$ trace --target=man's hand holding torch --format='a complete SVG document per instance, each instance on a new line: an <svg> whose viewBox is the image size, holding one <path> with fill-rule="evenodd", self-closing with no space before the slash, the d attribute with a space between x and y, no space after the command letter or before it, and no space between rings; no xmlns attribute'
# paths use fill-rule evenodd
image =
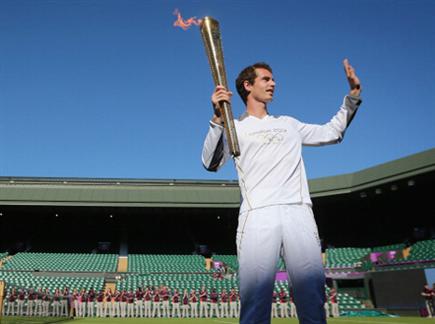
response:
<svg viewBox="0 0 435 324"><path fill-rule="evenodd" d="M221 117L220 106L223 101L227 102L231 104L231 98L233 93L231 91L227 91L225 87L220 85L217 85L211 97L212 105L214 110L214 114L212 120L212 121L217 124L222 125L225 123Z"/></svg>

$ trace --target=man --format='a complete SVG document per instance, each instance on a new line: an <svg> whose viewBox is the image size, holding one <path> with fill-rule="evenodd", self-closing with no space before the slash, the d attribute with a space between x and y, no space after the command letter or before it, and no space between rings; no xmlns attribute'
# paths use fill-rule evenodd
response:
<svg viewBox="0 0 435 324"><path fill-rule="evenodd" d="M61 294L59 288L56 288L54 294L53 298L52 307L53 311L52 316L56 317L60 316L60 306Z"/></svg>
<svg viewBox="0 0 435 324"><path fill-rule="evenodd" d="M198 318L198 310L197 312L198 305L198 301L195 289L192 289L190 294L190 298L191 316L193 318Z"/></svg>
<svg viewBox="0 0 435 324"><path fill-rule="evenodd" d="M61 304L61 310L60 315L63 316L68 316L68 304L70 297L69 287L64 287L64 289L61 295L60 306Z"/></svg>
<svg viewBox="0 0 435 324"><path fill-rule="evenodd" d="M73 290L72 297L72 301L70 311L70 318L73 318L74 316L78 317L79 301L79 293L76 287Z"/></svg>
<svg viewBox="0 0 435 324"><path fill-rule="evenodd" d="M338 295L337 292L335 288L331 288L329 294L329 301L330 299L332 317L337 317L341 316L339 314Z"/></svg>
<svg viewBox="0 0 435 324"><path fill-rule="evenodd" d="M121 298L121 293L119 290L115 290L115 292L113 296L112 295L113 307L112 312L114 317L115 316L118 318L122 317L121 316L121 309L120 304L121 306L121 302L122 296Z"/></svg>
<svg viewBox="0 0 435 324"><path fill-rule="evenodd" d="M229 314L228 313L228 294L225 288L223 288L223 289L220 296L221 298L221 317L228 318Z"/></svg>
<svg viewBox="0 0 435 324"><path fill-rule="evenodd" d="M96 317L103 317L104 301L104 293L102 289L97 293L96 300L96 306L97 304L96 311Z"/></svg>
<svg viewBox="0 0 435 324"><path fill-rule="evenodd" d="M23 290L25 289L19 289L17 301L17 315L19 316L23 316L24 312L24 305L26 297L26 292Z"/></svg>
<svg viewBox="0 0 435 324"><path fill-rule="evenodd" d="M96 295L96 294L93 288L91 288L88 293L87 296L87 316L90 317L94 317L94 302Z"/></svg>
<svg viewBox="0 0 435 324"><path fill-rule="evenodd" d="M151 297L152 299L150 287L147 287L146 289L143 297L144 301L144 316L147 317L151 317Z"/></svg>
<svg viewBox="0 0 435 324"><path fill-rule="evenodd" d="M236 317L240 316L238 314L237 305L238 295L234 288L232 288L230 292L229 301L230 299L230 312L229 317Z"/></svg>
<svg viewBox="0 0 435 324"><path fill-rule="evenodd" d="M432 285L432 289L431 287L432 293L432 310L434 310L435 308L435 281Z"/></svg>
<svg viewBox="0 0 435 324"><path fill-rule="evenodd" d="M179 293L177 289L174 289L174 292L172 296L172 313L171 317L174 318L175 318L176 313L178 318L182 317L181 316L180 311L180 297Z"/></svg>
<svg viewBox="0 0 435 324"><path fill-rule="evenodd" d="M143 318L144 316L143 312L144 308L143 295L144 294L142 288L140 287L139 286L136 290L135 294L136 306L136 317L140 317Z"/></svg>
<svg viewBox="0 0 435 324"><path fill-rule="evenodd" d="M301 154L302 145L316 146L337 143L341 141L361 102L359 96L361 89L359 80L348 61L344 60L344 66L351 90L337 114L326 125L313 125L303 123L291 117L269 115L268 106L274 97L275 84L271 68L263 62L248 67L242 71L236 81L237 90L246 106L246 112L240 119L234 121L239 141L241 155L234 159L238 175L242 196L236 242L238 251L241 306L240 323L270 323L271 299L277 262L281 251L293 286L300 323L326 323L323 306L325 297L324 286L325 281L318 233L312 210L304 164ZM211 97L214 113L204 145L202 159L204 165L208 171L217 171L230 156L218 107L222 101L230 102L232 93L221 86L217 86Z"/></svg>
<svg viewBox="0 0 435 324"><path fill-rule="evenodd" d="M104 310L103 317L110 316L108 317L113 317L112 306L112 292L110 288L106 290L104 297Z"/></svg>
<svg viewBox="0 0 435 324"><path fill-rule="evenodd" d="M433 317L433 304L432 306L433 291L428 284L424 285L423 290L421 293L421 295L424 299L425 300L425 304L428 316L426 317L431 318Z"/></svg>
<svg viewBox="0 0 435 324"><path fill-rule="evenodd" d="M184 289L182 300L182 318L186 318L189 317L189 299L188 290L186 289Z"/></svg>
<svg viewBox="0 0 435 324"><path fill-rule="evenodd" d="M203 316L207 318L208 316L208 304L207 300L208 298L208 294L206 289L203 285L199 296L200 300L200 304L199 317L202 318Z"/></svg>
<svg viewBox="0 0 435 324"><path fill-rule="evenodd" d="M15 288L12 288L9 294L7 308L6 315L12 316L16 315L15 310L15 302L17 299L17 294Z"/></svg>
<svg viewBox="0 0 435 324"><path fill-rule="evenodd" d="M294 302L294 296L293 289L291 289L289 294L290 310L290 317L294 317L297 318L297 313L296 306Z"/></svg>
<svg viewBox="0 0 435 324"><path fill-rule="evenodd" d="M86 315L86 308L88 295L85 289L81 289L80 295L79 296L79 300L78 317L85 317Z"/></svg>
<svg viewBox="0 0 435 324"><path fill-rule="evenodd" d="M127 303L127 317L135 317L134 311L135 301L135 295L132 290L130 290L126 293Z"/></svg>
<svg viewBox="0 0 435 324"><path fill-rule="evenodd" d="M214 313L217 318L220 318L220 316L218 308L218 293L217 293L215 288L213 288L210 294L210 311L209 315L211 319L212 318Z"/></svg>
<svg viewBox="0 0 435 324"><path fill-rule="evenodd" d="M36 298L36 293L31 287L28 293L28 297L27 310L26 315L29 316L33 316L34 306L34 301Z"/></svg>
<svg viewBox="0 0 435 324"><path fill-rule="evenodd" d="M275 290L274 292L273 290L272 298L271 315L272 318L277 318L278 316L277 303L277 299L278 295Z"/></svg>
<svg viewBox="0 0 435 324"><path fill-rule="evenodd" d="M159 288L155 288L153 296L152 315L151 317L153 318L157 316L159 318L161 317L160 308L161 303L160 300L160 292Z"/></svg>
<svg viewBox="0 0 435 324"><path fill-rule="evenodd" d="M51 294L48 288L46 288L42 298L43 316L50 316L50 306L52 298Z"/></svg>
<svg viewBox="0 0 435 324"><path fill-rule="evenodd" d="M34 300L35 306L35 310L34 312L35 316L42 316L43 312L42 311L42 300L43 292L41 286L35 294L35 302Z"/></svg>
<svg viewBox="0 0 435 324"><path fill-rule="evenodd" d="M169 302L170 298L170 290L168 287L164 286L161 291L162 303L162 317L166 317L165 318L170 316Z"/></svg>
<svg viewBox="0 0 435 324"><path fill-rule="evenodd" d="M287 295L283 288L281 288L280 291L279 295L280 305L280 317L283 318L287 318L288 316L288 310Z"/></svg>
<svg viewBox="0 0 435 324"><path fill-rule="evenodd" d="M328 299L329 301L329 297L326 293L325 298L325 302L324 306L325 312L325 317L328 319L330 316L329 306Z"/></svg>
<svg viewBox="0 0 435 324"><path fill-rule="evenodd" d="M120 297L120 307L121 317L124 318L126 317L127 311L127 292L124 288L121 292Z"/></svg>

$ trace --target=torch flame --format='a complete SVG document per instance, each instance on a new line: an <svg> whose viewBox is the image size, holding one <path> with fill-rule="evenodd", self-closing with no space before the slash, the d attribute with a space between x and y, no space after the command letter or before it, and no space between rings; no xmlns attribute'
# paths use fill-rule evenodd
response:
<svg viewBox="0 0 435 324"><path fill-rule="evenodd" d="M201 24L201 19L197 19L196 17L192 17L184 21L178 9L175 9L173 14L177 16L177 19L173 24L174 27L180 27L184 30L187 31L185 30L189 29L192 24L198 26Z"/></svg>

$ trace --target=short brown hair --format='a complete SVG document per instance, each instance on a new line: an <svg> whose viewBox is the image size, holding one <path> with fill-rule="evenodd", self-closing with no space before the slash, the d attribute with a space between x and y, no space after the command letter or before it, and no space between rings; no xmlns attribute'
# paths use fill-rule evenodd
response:
<svg viewBox="0 0 435 324"><path fill-rule="evenodd" d="M248 81L250 85L254 84L255 78L257 77L256 70L258 68L262 68L267 70L272 73L272 70L270 66L266 63L262 62L259 62L249 66L242 70L236 80L236 89L242 100L246 105L247 101L247 98L250 92L246 90L244 86L244 81Z"/></svg>

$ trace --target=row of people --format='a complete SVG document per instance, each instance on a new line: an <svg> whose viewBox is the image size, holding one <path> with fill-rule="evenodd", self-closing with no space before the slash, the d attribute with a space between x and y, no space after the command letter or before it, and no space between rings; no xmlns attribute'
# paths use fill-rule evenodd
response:
<svg viewBox="0 0 435 324"><path fill-rule="evenodd" d="M103 290L97 291L93 289L79 291L75 289L71 293L67 287L63 290L56 289L53 295L48 289L28 290L12 288L6 298L6 307L4 307L4 315L33 316L110 317L227 317L238 317L240 308L239 297L234 287L229 293L224 288L220 294L213 288L209 295L204 286L198 294L194 288L189 292L185 288L182 294L176 289L172 290L164 285L158 288L149 288L143 289L139 288L135 291L117 290L113 292L109 289L105 293Z"/></svg>
<svg viewBox="0 0 435 324"><path fill-rule="evenodd" d="M185 288L182 294L176 289L172 290L166 286L156 287L139 288L135 291L117 290L113 292L109 289L105 293L103 290L97 291L93 289L79 291L75 288L72 293L67 287L62 290L56 289L53 295L48 289L28 290L17 290L12 288L6 299L7 304L4 310L4 315L33 316L119 317L238 317L240 310L239 296L234 288L228 293L224 288L220 294L213 288L209 294L204 286L197 294L195 288L189 292ZM273 292L271 317L298 317L292 291L289 297L283 288L279 293ZM335 289L331 289L329 297L331 304L333 317L338 317L338 311L337 294ZM329 304L325 303L326 316L329 317Z"/></svg>

